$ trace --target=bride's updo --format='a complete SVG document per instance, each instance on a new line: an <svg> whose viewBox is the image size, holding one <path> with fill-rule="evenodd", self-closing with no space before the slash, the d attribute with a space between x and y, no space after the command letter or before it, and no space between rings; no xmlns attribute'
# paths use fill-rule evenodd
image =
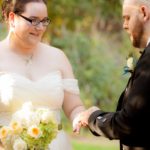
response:
<svg viewBox="0 0 150 150"><path fill-rule="evenodd" d="M25 6L27 3L34 2L45 2L43 3L47 4L47 0L3 0L2 5L2 16L3 20L7 21L9 16L9 13L12 12L17 13L15 14L20 14L24 12L25 10Z"/></svg>

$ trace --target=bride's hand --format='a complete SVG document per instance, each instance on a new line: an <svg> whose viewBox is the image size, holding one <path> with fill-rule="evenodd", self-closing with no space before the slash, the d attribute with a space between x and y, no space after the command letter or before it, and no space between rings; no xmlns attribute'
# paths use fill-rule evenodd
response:
<svg viewBox="0 0 150 150"><path fill-rule="evenodd" d="M80 113L78 113L78 115L74 118L73 123L73 132L77 133L78 135L80 131L81 126L82 127L84 127L88 126L88 120L91 114L97 110L99 110L99 108L94 106L92 107L87 110Z"/></svg>

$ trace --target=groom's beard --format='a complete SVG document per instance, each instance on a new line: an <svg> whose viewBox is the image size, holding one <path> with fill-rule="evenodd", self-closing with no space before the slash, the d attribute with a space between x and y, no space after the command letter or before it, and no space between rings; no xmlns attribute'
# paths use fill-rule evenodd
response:
<svg viewBox="0 0 150 150"><path fill-rule="evenodd" d="M144 44L144 31L143 24L139 21L137 21L137 23L134 29L132 36L132 42L133 46L137 48L141 48Z"/></svg>

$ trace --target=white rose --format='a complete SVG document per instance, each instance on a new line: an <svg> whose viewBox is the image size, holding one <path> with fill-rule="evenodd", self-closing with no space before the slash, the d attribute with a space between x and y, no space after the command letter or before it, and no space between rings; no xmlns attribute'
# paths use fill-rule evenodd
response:
<svg viewBox="0 0 150 150"><path fill-rule="evenodd" d="M40 120L36 113L34 112L32 112L25 117L26 123L27 128L28 127L34 125L39 125L40 121Z"/></svg>
<svg viewBox="0 0 150 150"><path fill-rule="evenodd" d="M24 103L22 107L22 110L25 112L30 111L34 111L34 109L32 104L33 103L29 101L29 102Z"/></svg>
<svg viewBox="0 0 150 150"><path fill-rule="evenodd" d="M25 142L25 140L24 142L21 138L17 138L19 139L16 139L13 145L13 150L27 150L27 144Z"/></svg>
<svg viewBox="0 0 150 150"><path fill-rule="evenodd" d="M37 113L42 123L47 123L51 120L55 122L56 122L56 118L55 120L56 116L56 114L48 109L44 108L41 108L37 110Z"/></svg>
<svg viewBox="0 0 150 150"><path fill-rule="evenodd" d="M26 111L26 112L21 110L21 111L16 112L13 116L13 119L11 120L19 122L22 126L27 128L32 125L39 125L40 121L40 119L35 112L31 111Z"/></svg>
<svg viewBox="0 0 150 150"><path fill-rule="evenodd" d="M55 121L53 120L55 120L54 113L50 112L43 112L43 114L41 116L41 122L43 123L47 123L51 120Z"/></svg>
<svg viewBox="0 0 150 150"><path fill-rule="evenodd" d="M127 66L132 70L134 66L133 65L133 57L129 57L127 61Z"/></svg>

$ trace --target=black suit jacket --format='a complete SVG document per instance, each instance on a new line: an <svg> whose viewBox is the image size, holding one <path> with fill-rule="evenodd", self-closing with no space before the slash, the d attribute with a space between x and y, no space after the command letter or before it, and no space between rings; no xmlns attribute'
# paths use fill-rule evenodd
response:
<svg viewBox="0 0 150 150"><path fill-rule="evenodd" d="M121 95L119 99L117 108L116 112L105 112L101 110L99 110L91 114L89 118L89 127L91 131L94 135L101 135L101 131L102 131L104 135L110 139L119 139L121 143L130 147L142 147L146 149L147 146L150 150L150 142L149 138L150 132L150 43L145 49L142 54L138 62L132 75L129 80L127 85L125 89Z"/></svg>

